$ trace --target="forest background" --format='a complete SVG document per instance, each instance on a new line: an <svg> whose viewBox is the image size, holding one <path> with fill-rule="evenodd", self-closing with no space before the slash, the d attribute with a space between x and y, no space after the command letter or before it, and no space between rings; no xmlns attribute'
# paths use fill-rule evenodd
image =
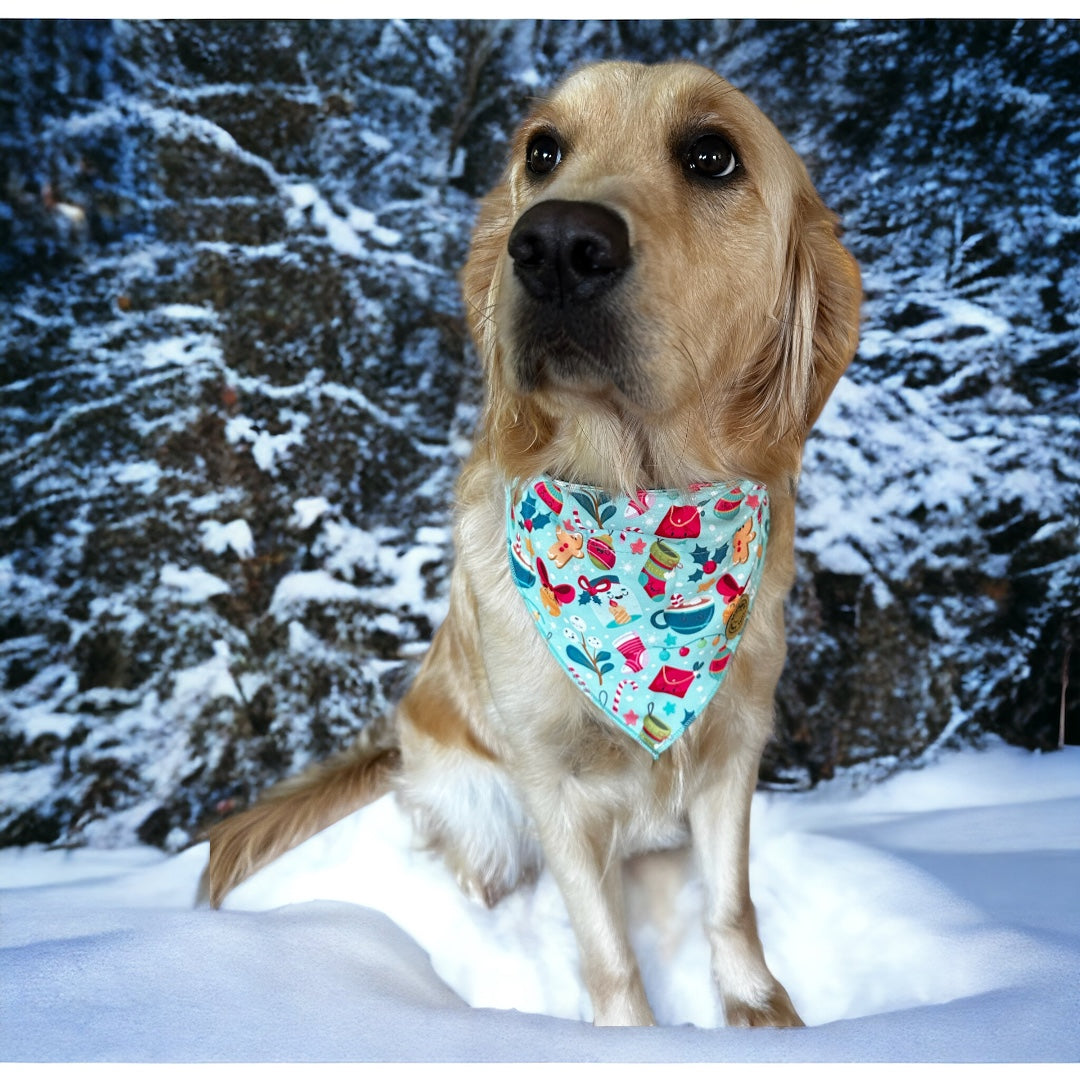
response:
<svg viewBox="0 0 1080 1080"><path fill-rule="evenodd" d="M874 778L990 732L1032 749L1079 742L1080 524L1080 30L1075 22L536 22L532 21L120 22L0 21L0 844L152 844L173 851L274 780L345 745L389 710L446 609L450 492L480 404L476 359L466 339L457 282L478 197L499 178L512 128L533 96L588 59L695 59L718 70L769 113L802 156L865 273L864 325L859 353L807 446L800 504L798 579L789 606L789 654L762 783L801 790L846 768Z"/></svg>

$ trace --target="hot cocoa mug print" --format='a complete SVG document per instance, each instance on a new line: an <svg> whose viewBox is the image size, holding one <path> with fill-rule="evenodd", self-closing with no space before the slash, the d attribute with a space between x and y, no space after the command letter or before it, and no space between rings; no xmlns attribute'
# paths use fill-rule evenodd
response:
<svg viewBox="0 0 1080 1080"><path fill-rule="evenodd" d="M658 629L669 629L685 635L699 634L711 621L715 610L712 597L702 596L685 599L679 595L675 595L666 609L654 612L651 618L652 625Z"/></svg>

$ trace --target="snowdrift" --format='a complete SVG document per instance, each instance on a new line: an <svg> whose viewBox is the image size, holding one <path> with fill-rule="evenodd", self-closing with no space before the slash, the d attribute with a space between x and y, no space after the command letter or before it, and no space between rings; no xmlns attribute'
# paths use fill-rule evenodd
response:
<svg viewBox="0 0 1080 1080"><path fill-rule="evenodd" d="M863 790L848 775L807 794L760 793L755 800L751 876L768 959L810 1026L797 1032L719 1028L699 921L700 887L686 857L676 853L637 860L626 876L644 977L663 1028L593 1029L559 892L547 875L489 912L464 900L439 862L414 847L408 824L387 798L321 833L240 887L218 913L191 906L206 845L169 857L151 849L0 852L3 922L0 994L14 1018L0 1033L0 1061L548 1060L599 1061L1070 1061L1080 1055L1080 925L1074 905L1080 877L1080 750L1038 756L998 744L983 752L969 750Z"/></svg>

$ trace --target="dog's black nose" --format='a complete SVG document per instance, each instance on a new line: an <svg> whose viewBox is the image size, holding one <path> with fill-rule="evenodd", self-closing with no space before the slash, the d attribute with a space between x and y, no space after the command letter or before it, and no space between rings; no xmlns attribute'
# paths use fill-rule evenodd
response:
<svg viewBox="0 0 1080 1080"><path fill-rule="evenodd" d="M518 220L509 237L508 250L514 262L516 275L529 294L537 300L567 304L590 300L611 287L629 266L631 261L628 229L620 216L600 204L579 201L549 200L535 205Z"/></svg>

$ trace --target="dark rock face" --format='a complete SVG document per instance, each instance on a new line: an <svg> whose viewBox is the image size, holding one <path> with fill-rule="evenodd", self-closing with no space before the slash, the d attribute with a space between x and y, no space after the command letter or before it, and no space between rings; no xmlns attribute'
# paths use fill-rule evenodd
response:
<svg viewBox="0 0 1080 1080"><path fill-rule="evenodd" d="M866 294L861 352L808 443L801 497L799 576L789 609L790 647L764 778L801 786L860 762L893 768L948 740L990 733L1042 750L1079 737L1080 449L1077 121L1080 116L1080 35L1074 23L471 23L0 23L0 176L0 842L147 842L174 849L274 779L377 729L442 615L449 563L448 496L480 402L475 360L465 339L457 278L477 197L498 178L511 129L537 91L586 59L692 57L715 67L761 103L802 154L864 269Z"/></svg>

